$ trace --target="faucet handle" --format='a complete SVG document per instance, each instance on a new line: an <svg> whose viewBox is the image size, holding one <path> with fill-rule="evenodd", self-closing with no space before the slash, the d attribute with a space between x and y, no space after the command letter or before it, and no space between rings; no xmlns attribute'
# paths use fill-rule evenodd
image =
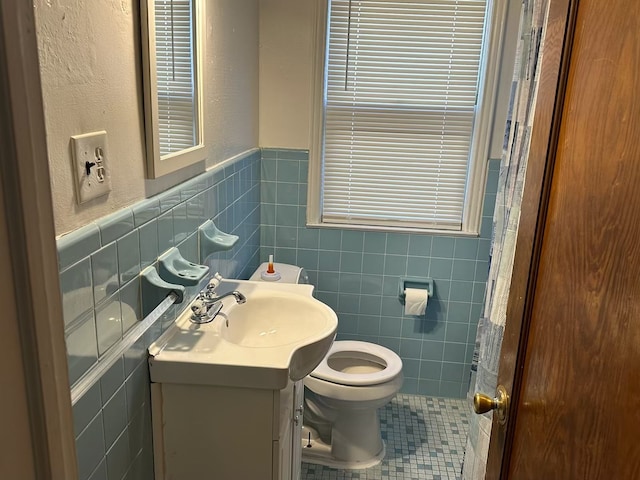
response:
<svg viewBox="0 0 640 480"><path fill-rule="evenodd" d="M216 289L223 279L223 278L217 271L213 276L208 283L207 288L208 292L212 292Z"/></svg>
<svg viewBox="0 0 640 480"><path fill-rule="evenodd" d="M196 315L203 315L207 313L207 308L203 301L199 298L192 304L191 308L192 312Z"/></svg>

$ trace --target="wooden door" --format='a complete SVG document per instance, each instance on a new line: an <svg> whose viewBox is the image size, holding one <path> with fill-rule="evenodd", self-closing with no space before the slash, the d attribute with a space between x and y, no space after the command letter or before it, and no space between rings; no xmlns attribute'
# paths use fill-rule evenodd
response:
<svg viewBox="0 0 640 480"><path fill-rule="evenodd" d="M486 478L582 480L591 479L640 479L640 257L640 3L636 0L579 0L573 26L565 43L566 84L560 83L561 108L556 109L557 128L546 144L551 145L545 160L551 174L546 196L543 189L536 239L533 243L528 288L521 291L523 321L512 334L505 333L504 361L515 365L509 423L504 431L495 424L492 436L506 441L504 458L497 440L493 438ZM517 356L509 347L519 344ZM507 376L501 365L500 377L503 381ZM537 151L533 138L532 155Z"/></svg>

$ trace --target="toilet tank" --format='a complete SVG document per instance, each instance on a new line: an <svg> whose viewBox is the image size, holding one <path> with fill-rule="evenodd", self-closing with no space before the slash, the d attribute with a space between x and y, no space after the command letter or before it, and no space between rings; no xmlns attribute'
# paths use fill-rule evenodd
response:
<svg viewBox="0 0 640 480"><path fill-rule="evenodd" d="M293 265L274 262L274 267L276 272L280 273L281 277L279 280L275 280L274 282L286 283L309 284L309 279L307 273L303 268ZM248 280L255 281L266 281L261 278L261 273L266 271L268 266L268 262L263 262Z"/></svg>

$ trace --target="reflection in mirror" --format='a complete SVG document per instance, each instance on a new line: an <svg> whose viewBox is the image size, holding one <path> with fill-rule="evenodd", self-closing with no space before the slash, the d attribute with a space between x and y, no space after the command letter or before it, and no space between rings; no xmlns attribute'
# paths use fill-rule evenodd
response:
<svg viewBox="0 0 640 480"><path fill-rule="evenodd" d="M145 100L145 123L147 150L147 170L149 178L156 178L205 159L205 153L202 130L203 125L202 92L202 47L200 21L202 17L201 0L142 0L142 34Z"/></svg>

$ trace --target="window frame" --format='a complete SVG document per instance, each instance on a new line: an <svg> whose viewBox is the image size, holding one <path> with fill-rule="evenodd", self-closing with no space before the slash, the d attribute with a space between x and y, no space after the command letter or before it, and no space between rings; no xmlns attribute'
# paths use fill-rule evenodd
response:
<svg viewBox="0 0 640 480"><path fill-rule="evenodd" d="M329 9L330 0L317 0L315 6L314 59L313 63L312 96L311 146L310 150L306 226L314 227L394 232L478 236L480 228L490 147L492 136L500 76L500 62L506 26L507 0L487 0L487 22L484 34L479 75L478 100L477 114L474 121L461 230L405 226L367 225L352 223L331 223L322 220L322 183L325 91L327 74Z"/></svg>

